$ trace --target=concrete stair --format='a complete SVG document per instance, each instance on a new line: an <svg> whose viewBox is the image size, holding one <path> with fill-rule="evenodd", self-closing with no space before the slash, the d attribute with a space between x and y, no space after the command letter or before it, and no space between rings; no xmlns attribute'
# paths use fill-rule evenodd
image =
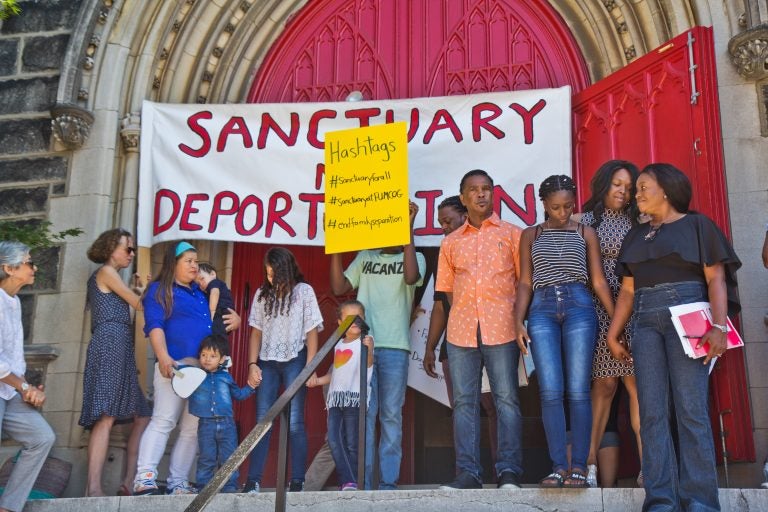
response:
<svg viewBox="0 0 768 512"><path fill-rule="evenodd" d="M524 488L516 491L505 491L494 489L452 491L432 489L409 489L394 491L366 491L346 492L332 491L293 493L288 494L287 509L291 511L322 512L496 512L520 511L543 512L629 512L641 510L644 494L642 489L625 488L584 490ZM136 497L74 498L30 501L23 512L100 512L104 511L127 512L181 512L192 502L193 496L144 496ZM273 512L275 493L264 492L258 495L219 494L205 510L211 512ZM745 512L768 511L768 489L720 489L720 499L722 512Z"/></svg>

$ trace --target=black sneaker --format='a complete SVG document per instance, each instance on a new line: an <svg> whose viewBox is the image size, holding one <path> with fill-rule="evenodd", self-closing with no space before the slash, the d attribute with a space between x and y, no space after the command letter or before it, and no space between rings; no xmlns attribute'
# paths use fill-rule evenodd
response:
<svg viewBox="0 0 768 512"><path fill-rule="evenodd" d="M502 472L499 476L497 485L499 489L511 490L514 489L520 489L521 485L518 476L510 470Z"/></svg>
<svg viewBox="0 0 768 512"><path fill-rule="evenodd" d="M291 480L289 484L288 492L302 492L304 488L304 481L298 480Z"/></svg>
<svg viewBox="0 0 768 512"><path fill-rule="evenodd" d="M453 482L442 485L438 488L442 490L463 489L482 489L482 483L476 478L468 472L461 472Z"/></svg>

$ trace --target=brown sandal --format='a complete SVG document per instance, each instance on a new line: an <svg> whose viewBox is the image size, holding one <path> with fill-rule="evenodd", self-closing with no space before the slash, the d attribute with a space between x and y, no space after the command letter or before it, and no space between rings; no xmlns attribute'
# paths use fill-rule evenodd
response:
<svg viewBox="0 0 768 512"><path fill-rule="evenodd" d="M565 488L587 488L587 479L584 470L576 468L571 470L571 472L564 481L562 485Z"/></svg>
<svg viewBox="0 0 768 512"><path fill-rule="evenodd" d="M547 476L542 479L539 483L541 488L558 488L562 487L567 474L566 470L559 470L553 472Z"/></svg>

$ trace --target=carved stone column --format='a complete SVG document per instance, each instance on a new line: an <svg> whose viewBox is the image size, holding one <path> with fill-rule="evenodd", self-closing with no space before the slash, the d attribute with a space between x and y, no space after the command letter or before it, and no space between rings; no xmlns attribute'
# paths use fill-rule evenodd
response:
<svg viewBox="0 0 768 512"><path fill-rule="evenodd" d="M67 148L71 150L76 150L81 148L87 140L94 121L94 117L92 113L81 107L71 104L58 104L50 110L52 119L51 123L54 137Z"/></svg>
<svg viewBox="0 0 768 512"><path fill-rule="evenodd" d="M768 137L768 23L762 23L749 28L733 37L729 42L728 47L732 62L735 66L739 74L749 81L755 81L758 103L761 133L762 137ZM750 17L744 17L744 26L749 22L745 21Z"/></svg>

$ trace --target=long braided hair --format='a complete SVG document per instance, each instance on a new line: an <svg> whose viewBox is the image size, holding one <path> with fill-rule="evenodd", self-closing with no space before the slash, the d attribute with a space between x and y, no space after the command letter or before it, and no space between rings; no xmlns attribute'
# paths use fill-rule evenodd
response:
<svg viewBox="0 0 768 512"><path fill-rule="evenodd" d="M626 213L632 222L633 227L638 223L639 212L635 198L636 188L635 184L639 173L638 167L629 161L619 160L609 160L599 167L592 179L590 183L590 189L591 197L582 205L582 211L587 212L592 211L594 219L590 227L596 228L601 224L605 210L604 198L610 191L614 174L623 168L628 171L631 177L632 187L630 191L630 199L625 208Z"/></svg>
<svg viewBox="0 0 768 512"><path fill-rule="evenodd" d="M293 290L296 284L306 281L291 251L282 247L273 247L267 251L264 258L263 283L257 294L257 301L263 301L265 315L274 317L288 314L293 296ZM267 277L267 266L271 267L273 271L272 283Z"/></svg>
<svg viewBox="0 0 768 512"><path fill-rule="evenodd" d="M559 191L569 191L576 195L576 186L572 178L566 175L551 175L541 183L538 194L540 199L544 201L552 194ZM545 221L550 217L546 211L544 217Z"/></svg>

